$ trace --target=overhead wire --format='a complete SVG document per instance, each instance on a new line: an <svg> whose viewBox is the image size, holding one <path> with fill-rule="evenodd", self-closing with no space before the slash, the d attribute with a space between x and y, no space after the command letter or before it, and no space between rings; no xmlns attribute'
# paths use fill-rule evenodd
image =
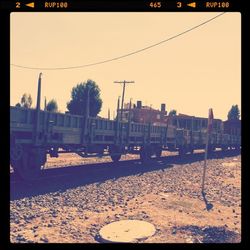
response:
<svg viewBox="0 0 250 250"><path fill-rule="evenodd" d="M116 57L109 59L104 60L93 63L75 66L63 67L48 67L50 68L42 67L35 67L25 66L16 64L12 64L10 65L16 67L21 68L35 70L59 70L74 69L88 67L102 64L121 59L141 52L152 48L181 36L198 28L208 23L225 14L227 12L223 12L205 21L186 30L182 32L163 40L159 42L155 43L151 45L135 51Z"/></svg>

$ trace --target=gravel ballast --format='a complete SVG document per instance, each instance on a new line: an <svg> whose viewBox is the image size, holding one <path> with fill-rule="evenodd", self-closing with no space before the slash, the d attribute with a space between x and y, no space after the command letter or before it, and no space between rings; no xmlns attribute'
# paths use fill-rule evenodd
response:
<svg viewBox="0 0 250 250"><path fill-rule="evenodd" d="M130 219L148 221L156 227L156 232L153 236L138 242L159 242L163 243L174 242L197 243L208 242L240 242L241 226L241 155L234 155L221 158L212 158L207 161L207 166L205 187L206 199L213 207L208 211L201 193L201 180L204 160L190 161L183 163L170 164L166 162L151 162L147 167L140 164L134 164L133 168L145 169L145 171L134 172L129 165L126 174L126 166L118 167L115 171L122 172L114 176L108 170L95 174L91 174L92 182L86 183L77 181L77 185L72 185L62 189L62 184L57 188L55 183L48 181L44 184L44 189L53 184L53 191L10 200L10 232L11 242L28 243L36 242L41 243L61 242L80 243L98 243L98 232L105 225L114 221ZM74 182L79 176L71 176L69 181ZM35 183L28 188L36 189ZM90 178L87 173L83 178ZM66 183L66 177L61 180ZM38 187L41 188L41 182Z"/></svg>

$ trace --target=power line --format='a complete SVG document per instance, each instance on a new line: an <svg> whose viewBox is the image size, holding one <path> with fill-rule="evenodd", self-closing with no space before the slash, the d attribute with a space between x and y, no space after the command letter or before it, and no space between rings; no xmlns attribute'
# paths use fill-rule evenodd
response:
<svg viewBox="0 0 250 250"><path fill-rule="evenodd" d="M123 55L113 58L97 62L83 65L66 67L60 67L48 68L32 67L19 65L15 64L11 64L12 66L22 68L34 70L61 70L72 69L88 67L106 63L109 62L117 60L133 55L152 48L159 45L174 39L185 34L202 26L210 22L226 13L227 12L223 12L201 23L186 30L171 37L166 39L159 42L143 48L129 53L124 55Z"/></svg>

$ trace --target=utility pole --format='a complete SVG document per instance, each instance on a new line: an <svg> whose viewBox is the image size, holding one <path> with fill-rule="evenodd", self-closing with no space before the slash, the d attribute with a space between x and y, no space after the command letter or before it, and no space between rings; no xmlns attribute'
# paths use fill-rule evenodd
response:
<svg viewBox="0 0 250 250"><path fill-rule="evenodd" d="M122 83L123 85L122 99L121 108L121 117L120 115L122 121L123 106L124 102L125 88L127 83L134 83L134 81L129 81L123 80L125 81L114 81L114 83Z"/></svg>
<svg viewBox="0 0 250 250"><path fill-rule="evenodd" d="M123 108L124 102L125 88L127 83L134 83L134 81L129 81L123 80L125 81L114 81L114 83L121 83L123 84L122 99L121 108L121 112L119 118L120 116L121 123L119 127L119 130L122 130L120 131L119 132L120 143L122 144L123 142L123 136L122 138L123 130L123 125L122 121L123 117ZM119 106L118 107L117 114L117 118L118 118L118 114ZM119 124L119 120L118 120L118 124Z"/></svg>

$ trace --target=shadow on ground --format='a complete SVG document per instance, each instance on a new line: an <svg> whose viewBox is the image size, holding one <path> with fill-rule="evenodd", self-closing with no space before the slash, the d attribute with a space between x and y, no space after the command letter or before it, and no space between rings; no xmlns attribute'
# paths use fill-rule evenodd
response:
<svg viewBox="0 0 250 250"><path fill-rule="evenodd" d="M228 230L224 227L210 227L212 226L204 227L200 227L192 225L187 225L189 226L184 226L175 228L176 233L177 232L181 232L186 234L190 234L192 237L194 242L196 243L200 242L201 243L238 243L241 241L240 238L240 234L237 233L233 231Z"/></svg>

